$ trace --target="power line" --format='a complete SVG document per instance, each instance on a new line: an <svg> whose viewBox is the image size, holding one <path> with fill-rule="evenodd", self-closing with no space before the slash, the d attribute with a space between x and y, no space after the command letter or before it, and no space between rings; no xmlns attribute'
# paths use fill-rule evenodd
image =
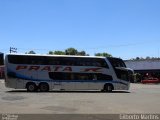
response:
<svg viewBox="0 0 160 120"><path fill-rule="evenodd" d="M77 47L79 48L75 47L77 49L90 50L94 49L98 50L101 49L116 48L125 47L134 46L148 44L148 42L140 42L138 43L130 43L126 44L112 45L103 46L89 47L84 47L86 48L82 47ZM62 50L62 51L68 48L61 49L63 48L57 49L59 48L55 49L56 48L52 49L40 48L16 48L14 49L15 48L10 48L9 52L11 53L12 52L17 52L17 49L20 51L24 51L25 49L25 52L33 50L34 51L49 51L47 52L57 50ZM9 49L5 48L4 49L0 49L2 51L6 51Z"/></svg>

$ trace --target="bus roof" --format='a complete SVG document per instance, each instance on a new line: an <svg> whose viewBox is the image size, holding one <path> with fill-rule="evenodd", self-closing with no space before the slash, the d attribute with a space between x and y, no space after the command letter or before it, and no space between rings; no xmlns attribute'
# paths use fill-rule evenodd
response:
<svg viewBox="0 0 160 120"><path fill-rule="evenodd" d="M93 58L104 58L106 57L96 56L84 56L70 55L54 55L40 54L14 54L10 53L12 54L6 54L7 56L9 55L13 55L17 56L15 55L19 56L23 55L24 56L38 56L51 57L80 57Z"/></svg>
<svg viewBox="0 0 160 120"><path fill-rule="evenodd" d="M107 58L113 58L120 59L122 58L111 57L97 56L85 56L71 55L56 55L42 54L19 54L15 53L17 54L13 53L8 53L10 54L6 54L6 56L10 55L14 55L17 56L15 55L19 56L23 55L24 56L36 56L49 57L72 57L85 58L104 58L102 59Z"/></svg>

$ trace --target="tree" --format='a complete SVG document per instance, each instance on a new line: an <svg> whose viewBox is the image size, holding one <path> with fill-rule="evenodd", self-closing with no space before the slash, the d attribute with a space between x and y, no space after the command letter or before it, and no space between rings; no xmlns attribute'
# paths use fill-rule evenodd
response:
<svg viewBox="0 0 160 120"><path fill-rule="evenodd" d="M49 51L49 53L47 54L53 55L54 53L54 51Z"/></svg>
<svg viewBox="0 0 160 120"><path fill-rule="evenodd" d="M27 54L36 54L36 51L35 53L32 49L31 51L24 53Z"/></svg>
<svg viewBox="0 0 160 120"><path fill-rule="evenodd" d="M87 52L83 51L81 51L77 53L77 55L82 56L88 56L90 55L85 53Z"/></svg>
<svg viewBox="0 0 160 120"><path fill-rule="evenodd" d="M78 51L74 48L69 48L65 50L65 54L68 55L77 55L78 53Z"/></svg>
<svg viewBox="0 0 160 120"><path fill-rule="evenodd" d="M149 60L152 59L148 56L147 55L146 60Z"/></svg>
<svg viewBox="0 0 160 120"><path fill-rule="evenodd" d="M140 60L140 57L136 57L136 60Z"/></svg>
<svg viewBox="0 0 160 120"><path fill-rule="evenodd" d="M61 51L54 51L53 53L56 55L65 55L65 52Z"/></svg>
<svg viewBox="0 0 160 120"><path fill-rule="evenodd" d="M49 53L47 54L54 55L65 55L65 52L63 51L49 51Z"/></svg>
<svg viewBox="0 0 160 120"><path fill-rule="evenodd" d="M101 56L108 57L112 57L112 55L108 53L104 52L105 53L95 53L95 56Z"/></svg>
<svg viewBox="0 0 160 120"><path fill-rule="evenodd" d="M77 49L73 48L69 48L64 51L49 51L49 53L47 54L54 55L52 54L61 55L75 55L84 56L88 56L90 55L85 53L87 52L83 51L78 51Z"/></svg>

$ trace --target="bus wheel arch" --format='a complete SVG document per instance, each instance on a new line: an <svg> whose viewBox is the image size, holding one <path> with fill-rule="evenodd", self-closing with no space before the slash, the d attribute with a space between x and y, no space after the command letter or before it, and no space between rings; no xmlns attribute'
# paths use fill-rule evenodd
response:
<svg viewBox="0 0 160 120"><path fill-rule="evenodd" d="M106 83L104 86L103 91L108 92L113 92L111 91L115 89L114 88L113 84L109 83Z"/></svg>
<svg viewBox="0 0 160 120"><path fill-rule="evenodd" d="M45 82L40 82L42 83L39 83L38 87L41 92L48 92L49 90L49 84Z"/></svg>
<svg viewBox="0 0 160 120"><path fill-rule="evenodd" d="M37 85L33 82L28 82L26 85L27 91L29 92L33 92L37 91Z"/></svg>

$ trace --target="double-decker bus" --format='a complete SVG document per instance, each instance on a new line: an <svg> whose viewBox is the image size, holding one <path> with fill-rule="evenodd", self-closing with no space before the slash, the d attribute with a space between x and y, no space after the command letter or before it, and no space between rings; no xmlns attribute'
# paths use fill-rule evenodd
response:
<svg viewBox="0 0 160 120"><path fill-rule="evenodd" d="M100 90L110 92L113 90L128 90L130 85L130 78L134 72L128 68L127 69L125 64L122 59L110 57L100 57L82 56L78 56L56 55L39 55L23 54L25 55L19 54L7 54L5 57L5 86L10 88L21 89L26 89L31 92L36 91L40 91L45 92L51 90Z"/></svg>

